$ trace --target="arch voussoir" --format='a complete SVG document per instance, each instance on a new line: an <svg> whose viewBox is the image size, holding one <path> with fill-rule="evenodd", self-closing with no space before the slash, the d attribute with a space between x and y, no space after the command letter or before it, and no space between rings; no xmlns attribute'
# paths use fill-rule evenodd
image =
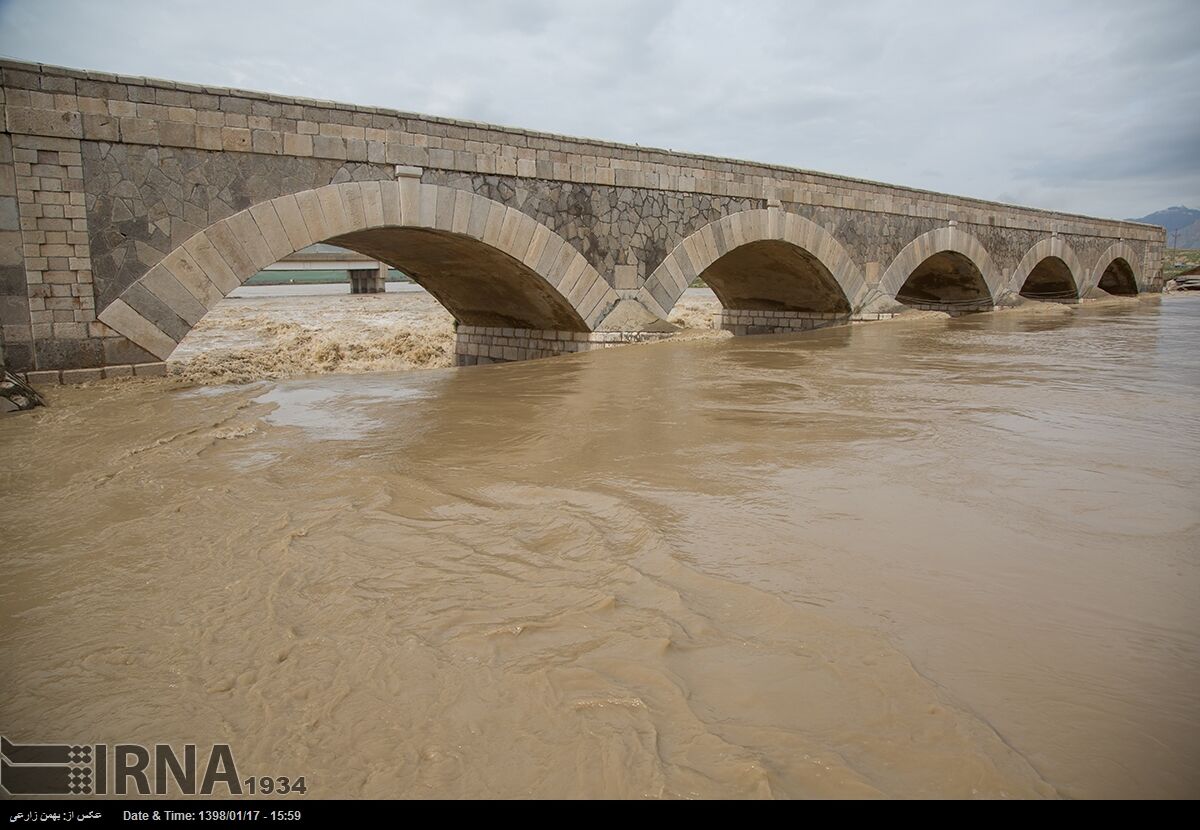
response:
<svg viewBox="0 0 1200 830"><path fill-rule="evenodd" d="M1129 267L1133 275L1136 288L1139 292L1145 290L1145 284L1143 278L1143 268L1135 250L1127 242L1120 241L1111 245L1104 251L1100 255L1096 261L1089 276L1085 291L1091 291L1098 288L1105 272L1112 263L1118 260L1123 260Z"/></svg>
<svg viewBox="0 0 1200 830"><path fill-rule="evenodd" d="M266 201L253 206L248 210L268 248L276 261L292 253L294 249L284 229L272 202Z"/></svg>
<svg viewBox="0 0 1200 830"><path fill-rule="evenodd" d="M470 238L516 261L507 266L544 283L527 297L542 296L543 308L561 310L536 312L585 331L593 329L615 304L618 295L577 250L553 230L522 212L466 190L405 179L398 181L342 182L265 200L211 224L168 253L99 314L99 320L151 354L165 360L189 331L217 302L263 268L309 245L385 228L433 230L457 238Z"/></svg>
<svg viewBox="0 0 1200 830"><path fill-rule="evenodd" d="M300 250L314 243L314 240L306 225L295 195L290 194L270 200L293 250Z"/></svg>
<svg viewBox="0 0 1200 830"><path fill-rule="evenodd" d="M207 309L211 310L225 295L185 248L180 247L163 259L161 264Z"/></svg>
<svg viewBox="0 0 1200 830"><path fill-rule="evenodd" d="M1057 236L1042 238L1027 252L1015 269L1007 287L1010 292L1019 294L1023 291L1026 283L1033 271L1045 260L1052 257L1062 261L1070 275L1076 297L1082 293L1081 282L1086 279L1087 275L1074 249L1064 240Z"/></svg>
<svg viewBox="0 0 1200 830"><path fill-rule="evenodd" d="M653 297L656 312L668 313L693 281L717 261L736 250L757 242L780 241L803 250L820 262L836 282L851 309L857 308L865 299L866 285L860 269L832 234L805 217L776 208L741 211L726 215L704 226L677 243L648 278L641 294Z"/></svg>
<svg viewBox="0 0 1200 830"><path fill-rule="evenodd" d="M182 250L188 253L196 264L203 270L207 278L216 286L223 296L238 287L241 282L217 249L205 230L195 235L181 246ZM306 247L308 243L299 247Z"/></svg>
<svg viewBox="0 0 1200 830"><path fill-rule="evenodd" d="M898 295L910 276L930 258L942 253L956 253L970 261L979 272L988 292L988 301L995 303L1003 294L1006 286L1004 279L987 250L977 238L955 226L935 228L921 235L904 247L881 276L878 286L880 291L893 301L898 301Z"/></svg>

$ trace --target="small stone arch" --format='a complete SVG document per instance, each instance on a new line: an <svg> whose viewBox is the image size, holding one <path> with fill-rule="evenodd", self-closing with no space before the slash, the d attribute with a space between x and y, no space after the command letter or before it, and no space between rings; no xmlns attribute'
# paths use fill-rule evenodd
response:
<svg viewBox="0 0 1200 830"><path fill-rule="evenodd" d="M99 320L155 356L165 360L191 328L223 297L268 265L313 244L328 241L361 250L404 270L386 250L380 231L402 232L429 245L448 245L450 257L478 256L482 265L503 270L507 283L497 276L495 285L475 284L475 291L500 291L517 284L523 293L516 301L526 304L529 319L515 319L505 325L523 323L526 328L589 331L617 304L617 294L576 249L552 230L520 211L471 192L406 178L396 181L373 181L332 184L261 202L210 225L173 250L101 312ZM473 324L494 324L469 319L474 312L461 302L463 286L449 288L426 286L458 318Z"/></svg>
<svg viewBox="0 0 1200 830"><path fill-rule="evenodd" d="M926 232L909 243L896 257L881 277L879 285L880 291L892 300L897 300L899 293L911 275L930 258L942 253L954 253L966 258L978 271L987 289L991 303L995 303L1005 289L1004 278L984 246L975 236L952 225Z"/></svg>
<svg viewBox="0 0 1200 830"><path fill-rule="evenodd" d="M1143 276L1139 258L1134 248L1123 240L1108 247L1098 258L1089 277L1085 290L1090 291L1098 288L1107 270L1115 263L1122 260L1128 268L1133 280L1134 293L1141 293L1144 289Z"/></svg>
<svg viewBox="0 0 1200 830"><path fill-rule="evenodd" d="M825 229L804 217L775 208L735 212L710 223L681 241L654 271L639 294L639 298L648 308L665 318L693 280L726 255L747 245L764 242L784 242L809 254L826 270L839 287L850 309L859 309L868 291L861 268L854 262L841 244Z"/></svg>
<svg viewBox="0 0 1200 830"><path fill-rule="evenodd" d="M1073 248L1059 236L1053 236L1038 241L1026 254L1016 268L1008 287L1010 292L1018 294L1022 292L1030 276L1045 259L1053 257L1061 261L1069 272L1073 286L1075 298L1081 296L1081 281L1086 278L1087 274Z"/></svg>

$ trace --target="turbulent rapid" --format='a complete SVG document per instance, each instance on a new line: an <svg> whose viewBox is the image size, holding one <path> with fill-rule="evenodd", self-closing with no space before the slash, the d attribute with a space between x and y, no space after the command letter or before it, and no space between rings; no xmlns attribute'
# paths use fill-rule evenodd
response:
<svg viewBox="0 0 1200 830"><path fill-rule="evenodd" d="M28 742L230 743L241 771L306 777L310 797L1185 797L1200 794L1200 376L1200 300L1182 297L851 326L789 337L689 338L545 360L461 369L349 372L447 366L452 348L451 320L389 297L346 300L396 304L367 325L356 310L301 296L209 315L209 343L183 344L176 377L51 389L48 408L0 419L4 583L0 583L0 734ZM703 300L683 307L676 321L704 328Z"/></svg>
<svg viewBox="0 0 1200 830"><path fill-rule="evenodd" d="M224 301L200 321L172 356L170 373L185 385L240 383L315 374L441 368L453 365L454 339L453 317L427 293L402 284L393 284L387 294L349 295L343 285L317 285L246 287ZM675 307L669 320L681 328L680 338L728 336L715 328L720 306L710 290L691 290Z"/></svg>

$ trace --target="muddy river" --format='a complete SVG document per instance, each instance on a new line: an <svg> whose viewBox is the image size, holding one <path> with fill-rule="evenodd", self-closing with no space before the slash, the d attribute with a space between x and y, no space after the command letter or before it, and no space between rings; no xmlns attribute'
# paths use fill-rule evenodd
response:
<svg viewBox="0 0 1200 830"><path fill-rule="evenodd" d="M17 741L231 744L240 774L306 776L308 796L887 797L1177 797L1200 796L1200 299L1154 298L1059 309L869 324L790 337L702 337L510 365L393 371L448 362L449 322L398 303L394 318L368 326L310 296L228 314L224 358L193 348L193 380L128 380L50 390L50 407L1 419L0 733ZM247 356L266 341L285 344L261 360L293 360L275 371ZM227 384L335 368L389 369ZM236 320L263 314L239 343Z"/></svg>

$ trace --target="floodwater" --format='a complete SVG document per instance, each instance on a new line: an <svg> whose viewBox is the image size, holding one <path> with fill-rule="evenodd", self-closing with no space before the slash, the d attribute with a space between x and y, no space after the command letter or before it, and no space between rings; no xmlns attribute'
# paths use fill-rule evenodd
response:
<svg viewBox="0 0 1200 830"><path fill-rule="evenodd" d="M182 341L169 360L172 373L189 383L211 385L329 373L393 371L453 366L454 342L453 316L429 294L413 283L388 283L386 294L350 295L348 284L308 284L241 287L216 305ZM711 289L689 289L673 310L669 320L686 328L681 337L720 337L728 334L714 329L720 305Z"/></svg>
<svg viewBox="0 0 1200 830"><path fill-rule="evenodd" d="M872 797L1197 797L1200 785L1200 300L1152 298L1067 309L869 324L798 336L674 341L518 364L184 388L170 381L111 382L53 392L50 408L1 420L0 732L16 741L230 743L241 775L305 775L309 796Z"/></svg>

